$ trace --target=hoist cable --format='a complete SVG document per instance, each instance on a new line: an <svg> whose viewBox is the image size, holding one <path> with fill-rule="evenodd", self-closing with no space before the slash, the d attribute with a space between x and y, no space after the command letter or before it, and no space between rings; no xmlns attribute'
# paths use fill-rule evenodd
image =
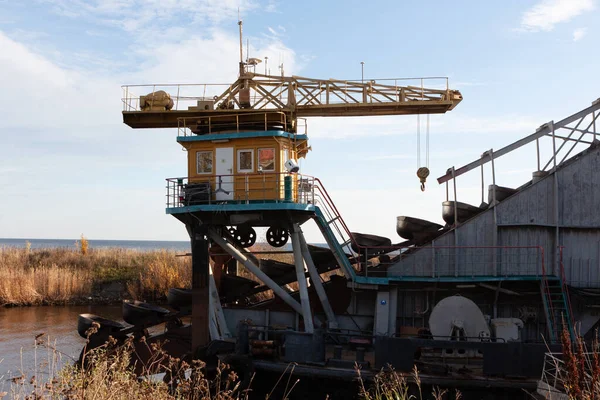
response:
<svg viewBox="0 0 600 400"><path fill-rule="evenodd" d="M418 166L422 165L421 164L421 128L420 115L418 115L417 127L418 145Z"/></svg>
<svg viewBox="0 0 600 400"><path fill-rule="evenodd" d="M429 141L430 131L429 133L430 121L429 114L427 114L427 118L426 135L426 167L429 168Z"/></svg>

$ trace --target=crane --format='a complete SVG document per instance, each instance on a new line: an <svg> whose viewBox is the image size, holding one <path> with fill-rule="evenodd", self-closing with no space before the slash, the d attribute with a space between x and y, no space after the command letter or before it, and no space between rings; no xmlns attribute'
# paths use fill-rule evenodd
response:
<svg viewBox="0 0 600 400"><path fill-rule="evenodd" d="M449 89L447 78L409 78L360 81L332 79L316 79L297 76L274 76L252 72L249 67L256 63L256 58L241 64L239 78L231 85L210 84L184 85L123 85L124 97L123 122L133 128L169 128L180 127L182 119L193 123L194 118L221 117L228 116L233 120L242 118L249 123L258 112L276 111L285 114L286 130L293 133L297 130L297 118L316 117L430 114L441 114L453 109L463 100L460 91ZM423 84L431 80L443 81L443 88L427 88ZM139 88L152 92L139 98L132 93ZM404 85L400 83L412 80L421 85ZM210 97L205 93L214 91L223 88ZM175 95L164 90L170 88ZM189 95L195 89L196 93Z"/></svg>
<svg viewBox="0 0 600 400"><path fill-rule="evenodd" d="M459 90L450 90L447 77L387 79L362 81L330 79L316 79L297 76L285 77L282 63L279 67L282 76L267 75L265 56L265 74L256 73L256 65L263 61L258 58L249 58L248 53L245 62L243 56L242 20L238 20L239 32L239 50L240 54L238 79L231 85L208 84L198 85L123 85L124 96L122 100L124 105L123 114L124 123L133 128L166 128L186 126L196 133L208 133L202 128L203 122L212 125L206 118L217 117L223 128L229 129L234 121L238 130L241 123L251 127L257 116L256 112L275 111L284 117L283 122L280 117L278 124L284 123L283 129L291 133L297 132L297 118L314 117L426 114L444 113L453 109L463 99ZM152 86L152 93L138 98L132 94L135 88ZM442 88L426 88L423 83L435 80L443 82ZM202 89L202 97L197 93L191 96L181 94L183 89ZM160 87L170 87L177 91L174 97ZM407 82L417 82L421 85L401 85ZM206 90L215 92L208 96ZM190 100L198 103L189 105ZM265 129L270 122L266 120ZM193 127L196 122L201 126Z"/></svg>
<svg viewBox="0 0 600 400"><path fill-rule="evenodd" d="M279 66L281 76L267 74L265 57L265 74L256 73L256 66L263 61L257 58L243 58L242 22L238 21L240 37L240 55L238 79L233 84L123 85L123 122L133 128L177 128L184 131L197 135L230 132L265 130L278 130L295 134L299 133L299 119L304 119L304 128L308 117L333 117L426 114L442 114L454 109L462 100L461 91L450 89L447 77L407 78L364 80L317 79L298 76L284 76L283 63ZM419 167L417 174L421 183L421 191L429 172L428 167ZM135 92L141 90L149 94L138 96ZM432 82L437 87L426 87Z"/></svg>

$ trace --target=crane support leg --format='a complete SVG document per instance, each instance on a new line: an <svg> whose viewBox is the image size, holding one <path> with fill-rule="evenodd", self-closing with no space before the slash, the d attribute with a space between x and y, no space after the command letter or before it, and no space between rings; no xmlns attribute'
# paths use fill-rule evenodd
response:
<svg viewBox="0 0 600 400"><path fill-rule="evenodd" d="M300 237L300 230L298 225L294 224L291 234L295 266L302 309L302 313L304 321L305 331L313 334L314 328L308 293L308 289L304 269L304 260L302 256Z"/></svg>
<svg viewBox="0 0 600 400"><path fill-rule="evenodd" d="M311 256L305 239L300 227L296 223L294 229L298 231L302 253L311 278L312 283L314 286L327 318L329 328L334 329L338 329L338 324L334 313L322 284L319 274L315 266Z"/></svg>
<svg viewBox="0 0 600 400"><path fill-rule="evenodd" d="M263 272L242 253L237 249L225 240L217 233L211 229L208 232L211 239L243 265L270 289L295 311L302 315L303 311L301 305L288 293L283 289Z"/></svg>
<svg viewBox="0 0 600 400"><path fill-rule="evenodd" d="M206 345L210 341L209 326L209 273L209 258L208 247L209 241L207 237L205 228L199 226L191 228L192 266L192 347L194 352L199 347Z"/></svg>

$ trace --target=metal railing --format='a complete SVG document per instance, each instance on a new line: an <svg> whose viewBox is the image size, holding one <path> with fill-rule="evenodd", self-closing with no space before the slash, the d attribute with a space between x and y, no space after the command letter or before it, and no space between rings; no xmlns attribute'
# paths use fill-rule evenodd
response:
<svg viewBox="0 0 600 400"><path fill-rule="evenodd" d="M366 276L379 277L383 276L400 278L407 277L440 278L456 277L465 278L491 277L496 278L503 278L523 276L540 277L544 276L544 253L543 248L534 246L529 247L507 246L441 246L407 247L390 246L386 247L373 247L361 248L357 258L360 262L361 273Z"/></svg>
<svg viewBox="0 0 600 400"><path fill-rule="evenodd" d="M453 277L480 277L484 276L495 277L526 276L543 277L545 273L544 249L539 246L429 246L421 247L396 245L386 246L365 246L360 244L347 226L321 181L314 177L314 204L318 206L338 243L351 258L355 271L366 277L419 277L430 278Z"/></svg>
<svg viewBox="0 0 600 400"><path fill-rule="evenodd" d="M303 204L314 204L323 214L324 222L334 236L337 243L348 257L356 273L366 277L412 277L435 278L458 277L463 278L474 277L495 277L500 278L525 276L542 278L546 276L544 256L544 248L537 246L425 246L421 247L397 245L385 246L369 246L361 245L356 237L352 234L320 180L311 176L297 174L264 172L266 173L197 176L192 178L167 178L167 208L173 208L194 205L293 202Z"/></svg>
<svg viewBox="0 0 600 400"><path fill-rule="evenodd" d="M198 134L209 134L221 132L226 132L259 131L280 130L284 131L288 130L288 121L285 113L277 111L268 111L264 112L257 112L217 115L189 118L182 117L178 119L178 135L183 137L194 136ZM303 119L302 124L299 124L296 130L296 134L307 134L307 128L306 119Z"/></svg>
<svg viewBox="0 0 600 400"><path fill-rule="evenodd" d="M564 370L565 364L562 358L562 353L545 353L541 381L547 385L546 390L551 394L561 394L565 393L564 380Z"/></svg>
<svg viewBox="0 0 600 400"><path fill-rule="evenodd" d="M166 204L167 208L173 208L196 205L259 203L278 203L283 202L287 203L314 204L315 200L314 191L314 177L298 174L265 172L242 174L197 176L190 178L186 177L165 179L167 183Z"/></svg>
<svg viewBox="0 0 600 400"><path fill-rule="evenodd" d="M253 74L252 78L246 81L249 91L245 96L252 109L275 108L283 108L292 103L299 107L344 104L355 104L400 103L414 101L443 101L454 100L454 91L450 91L448 77L429 77L351 80L315 79L300 77L284 77ZM123 111L141 111L140 97L159 91L167 92L173 101L172 110L187 110L191 107L199 107L199 102L212 102L214 108L229 109L240 106L241 102L237 97L241 88L236 87L239 81L233 84L143 84L122 86L122 95Z"/></svg>
<svg viewBox="0 0 600 400"><path fill-rule="evenodd" d="M214 101L215 96L219 95L230 87L230 84L141 84L137 85L122 85L122 95L123 111L141 111L140 96L144 96L162 90L169 94L174 103L172 110L188 110L189 107L198 107L198 101Z"/></svg>
<svg viewBox="0 0 600 400"><path fill-rule="evenodd" d="M592 393L597 390L596 383L598 378L595 370L594 361L595 355L591 352L585 351L576 355L577 359L574 366L578 373L578 377L569 376L568 366L564 359L563 353L545 353L544 362L542 373L541 380L546 386L541 388L548 392L546 398L555 399L567 399L574 398L572 391L567 397L567 388L575 389L573 379L578 379L577 385L583 393Z"/></svg>

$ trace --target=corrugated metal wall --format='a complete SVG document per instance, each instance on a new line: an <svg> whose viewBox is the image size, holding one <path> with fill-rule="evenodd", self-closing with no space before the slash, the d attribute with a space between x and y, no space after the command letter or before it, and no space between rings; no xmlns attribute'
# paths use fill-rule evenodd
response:
<svg viewBox="0 0 600 400"><path fill-rule="evenodd" d="M557 170L556 177L558 190L555 196L555 178L552 174L534 184L530 184L496 206L497 226L494 222L494 209L489 209L432 242L435 247L472 246L500 246L511 247L538 246L543 248L546 273L560 275L559 246L563 246L562 257L567 283L579 287L600 287L600 196L600 148L591 148L568 160ZM404 257L401 261L388 269L388 275L401 276L467 276L534 275L541 274L541 256L537 263L531 261L532 251L521 250L483 251L460 249L432 249L424 248ZM554 213L558 211L558 224ZM557 198L558 210L554 209ZM498 239L494 243L495 233Z"/></svg>

